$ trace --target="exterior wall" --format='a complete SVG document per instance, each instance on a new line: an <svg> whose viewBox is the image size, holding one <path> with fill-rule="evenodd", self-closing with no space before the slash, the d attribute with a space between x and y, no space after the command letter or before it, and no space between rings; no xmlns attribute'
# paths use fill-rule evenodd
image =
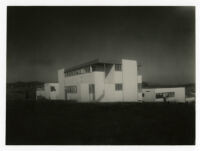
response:
<svg viewBox="0 0 200 151"><path fill-rule="evenodd" d="M195 97L189 97L185 98L185 101L188 102L195 102Z"/></svg>
<svg viewBox="0 0 200 151"><path fill-rule="evenodd" d="M58 69L58 78L59 88L58 99L63 100L65 100L65 91L64 87L65 83L64 84L65 79L64 75L65 77L64 73L64 69L60 69L59 71Z"/></svg>
<svg viewBox="0 0 200 151"><path fill-rule="evenodd" d="M41 96L45 98L50 100L54 100L58 99L59 88L59 84L57 83L45 83L44 86L44 90L37 90L36 92L36 96ZM51 87L52 85L55 89L55 91L51 91Z"/></svg>
<svg viewBox="0 0 200 151"><path fill-rule="evenodd" d="M64 69L62 69L58 71L59 90L59 99L66 99L65 92L65 87L68 86L76 86L77 88L77 93L67 93L67 99L70 100L76 100L82 102L94 101L99 102L109 102L114 101L112 102L121 101L137 101L139 97L140 99L141 94L138 95L138 81L141 81L141 77L139 80L137 73L137 62L132 60L122 60L122 71L115 71L115 67L114 64L109 64L105 65L106 69L101 71L93 71L93 72L70 76L65 77L64 73ZM95 90L95 100L91 100L91 97L89 93L89 86L90 84L94 84ZM122 86L122 90L116 91L115 88L115 84L116 84L121 82Z"/></svg>
<svg viewBox="0 0 200 151"><path fill-rule="evenodd" d="M137 80L138 80L138 84L141 84L141 90L140 93L138 89L138 101L142 101L142 76L140 75L138 75Z"/></svg>
<svg viewBox="0 0 200 151"><path fill-rule="evenodd" d="M110 71L108 75L110 76L105 76L104 93L105 93L104 98L100 101L103 102L119 102L123 101L123 90L119 91L116 91L115 88L115 84L118 83L122 83L123 85L122 76L122 71L115 71L115 67L116 66L112 65L112 69Z"/></svg>
<svg viewBox="0 0 200 151"><path fill-rule="evenodd" d="M164 102L164 99L162 98L156 98L156 94L159 93L174 92L175 94L175 96L173 97L168 97L167 96L166 101L168 101L185 102L185 88L181 87L183 88L161 88L147 89L143 89L143 95L144 93L143 101L152 102Z"/></svg>
<svg viewBox="0 0 200 151"><path fill-rule="evenodd" d="M91 72L93 73L87 73L73 76L65 77L64 82L64 87L69 86L76 86L77 88L77 93L67 93L67 99L69 100L73 100L84 101L82 102L86 101L89 101L88 97L89 97L89 84L94 84L95 82L95 77L94 73L96 72ZM86 93L87 91L88 93Z"/></svg>
<svg viewBox="0 0 200 151"><path fill-rule="evenodd" d="M119 102L123 101L123 92L121 91L116 91L115 88L115 84L105 84L105 96L103 100L101 101L104 102Z"/></svg>
<svg viewBox="0 0 200 151"><path fill-rule="evenodd" d="M68 86L76 86L77 88L77 93L67 93L67 96L66 95L64 96L68 98L65 98L65 100L76 100L80 101L81 99L81 88L79 83L74 84L76 83L72 84L74 85L70 84L72 85L65 85Z"/></svg>
<svg viewBox="0 0 200 151"><path fill-rule="evenodd" d="M138 75L138 80L137 78L138 82L138 83L142 83L142 76L140 75Z"/></svg>
<svg viewBox="0 0 200 151"><path fill-rule="evenodd" d="M95 82L94 81L95 87L95 100L98 102L100 102L104 99L105 95L105 89L104 85L105 81L105 73L103 72L94 72Z"/></svg>
<svg viewBox="0 0 200 151"><path fill-rule="evenodd" d="M45 93L45 97L46 99L50 99L50 90L49 83L45 83L44 85Z"/></svg>
<svg viewBox="0 0 200 151"><path fill-rule="evenodd" d="M137 76L138 78L137 71L137 62L132 60L124 60L123 58L122 63L122 70L123 86L123 100L128 102L133 101L135 102L138 101L138 89Z"/></svg>
<svg viewBox="0 0 200 151"><path fill-rule="evenodd" d="M105 72L105 83L108 84L113 84L114 82L114 78L115 70L114 65L110 65L108 66L107 64Z"/></svg>
<svg viewBox="0 0 200 151"><path fill-rule="evenodd" d="M57 83L49 83L49 89L48 87L49 91L49 96L50 100L54 100L58 99L59 88L59 84ZM51 91L51 87L52 85L55 89L55 91Z"/></svg>
<svg viewBox="0 0 200 151"><path fill-rule="evenodd" d="M154 102L155 100L155 89L143 89L142 92L143 92L143 96L142 100L145 102Z"/></svg>
<svg viewBox="0 0 200 151"><path fill-rule="evenodd" d="M36 93L36 99L37 101L39 97L44 97L45 99L45 90L37 90Z"/></svg>
<svg viewBox="0 0 200 151"><path fill-rule="evenodd" d="M90 100L89 95L89 84L85 83L84 83L80 85L81 97L81 101L84 102L88 102Z"/></svg>
<svg viewBox="0 0 200 151"><path fill-rule="evenodd" d="M114 83L113 81L114 84L118 83L122 83L123 85L122 72L123 71L116 71L115 70L114 75L113 79L114 77Z"/></svg>
<svg viewBox="0 0 200 151"><path fill-rule="evenodd" d="M159 88L155 89L155 93L159 93L170 92L175 92L175 96L173 97L167 98L167 101L174 101L181 102L185 102L185 88L181 87L182 88ZM160 99L156 99L156 101L164 101L161 97Z"/></svg>

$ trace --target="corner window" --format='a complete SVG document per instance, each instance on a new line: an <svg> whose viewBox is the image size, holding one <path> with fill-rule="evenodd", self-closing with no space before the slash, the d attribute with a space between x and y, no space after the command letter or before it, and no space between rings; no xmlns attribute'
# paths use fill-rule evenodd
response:
<svg viewBox="0 0 200 151"><path fill-rule="evenodd" d="M122 71L122 65L120 64L115 64L115 71Z"/></svg>
<svg viewBox="0 0 200 151"><path fill-rule="evenodd" d="M122 89L122 84L121 83L117 83L116 85L115 83L115 90L117 91L121 91Z"/></svg>

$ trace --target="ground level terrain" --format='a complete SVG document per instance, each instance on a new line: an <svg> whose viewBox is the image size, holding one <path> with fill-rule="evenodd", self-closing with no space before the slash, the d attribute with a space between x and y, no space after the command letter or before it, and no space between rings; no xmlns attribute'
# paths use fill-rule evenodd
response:
<svg viewBox="0 0 200 151"><path fill-rule="evenodd" d="M162 145L193 145L195 142L195 103L187 103L72 103L61 101L38 101L40 102L32 101L7 100L6 115L6 144L9 145L83 145Z"/></svg>

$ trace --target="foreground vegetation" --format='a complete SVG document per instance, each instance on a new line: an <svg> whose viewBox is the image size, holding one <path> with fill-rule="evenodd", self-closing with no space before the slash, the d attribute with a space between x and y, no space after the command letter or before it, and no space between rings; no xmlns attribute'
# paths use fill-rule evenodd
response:
<svg viewBox="0 0 200 151"><path fill-rule="evenodd" d="M88 144L97 145L193 145L195 142L195 104L179 103L76 103L60 101L11 101L7 100L6 121L6 144L9 145L77 145L75 144L84 145L90 145Z"/></svg>

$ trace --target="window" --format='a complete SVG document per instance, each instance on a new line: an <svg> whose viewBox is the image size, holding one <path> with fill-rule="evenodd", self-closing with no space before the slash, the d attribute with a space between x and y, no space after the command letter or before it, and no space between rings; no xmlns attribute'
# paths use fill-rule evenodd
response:
<svg viewBox="0 0 200 151"><path fill-rule="evenodd" d="M85 68L85 72L88 73L90 72L90 66L86 67Z"/></svg>
<svg viewBox="0 0 200 151"><path fill-rule="evenodd" d="M89 73L90 71L90 66L89 66L75 70L66 72L65 75L66 76L73 76L81 74Z"/></svg>
<svg viewBox="0 0 200 151"><path fill-rule="evenodd" d="M52 93L52 91L56 91L55 87L53 86L50 87Z"/></svg>
<svg viewBox="0 0 200 151"><path fill-rule="evenodd" d="M122 84L121 83L117 83L116 85L115 83L115 90L118 91L122 90Z"/></svg>
<svg viewBox="0 0 200 151"><path fill-rule="evenodd" d="M163 93L156 93L156 98L163 98Z"/></svg>
<svg viewBox="0 0 200 151"><path fill-rule="evenodd" d="M175 92L165 92L163 93L158 93L156 94L156 98L160 98L169 97L174 97L175 96Z"/></svg>
<svg viewBox="0 0 200 151"><path fill-rule="evenodd" d="M175 92L170 92L168 93L169 97L175 97Z"/></svg>
<svg viewBox="0 0 200 151"><path fill-rule="evenodd" d="M121 64L115 64L115 71L122 71L122 67Z"/></svg>
<svg viewBox="0 0 200 151"><path fill-rule="evenodd" d="M142 97L146 96L144 95L146 94L142 93Z"/></svg>
<svg viewBox="0 0 200 151"><path fill-rule="evenodd" d="M68 94L69 93L77 93L77 86L66 86L65 88Z"/></svg>

